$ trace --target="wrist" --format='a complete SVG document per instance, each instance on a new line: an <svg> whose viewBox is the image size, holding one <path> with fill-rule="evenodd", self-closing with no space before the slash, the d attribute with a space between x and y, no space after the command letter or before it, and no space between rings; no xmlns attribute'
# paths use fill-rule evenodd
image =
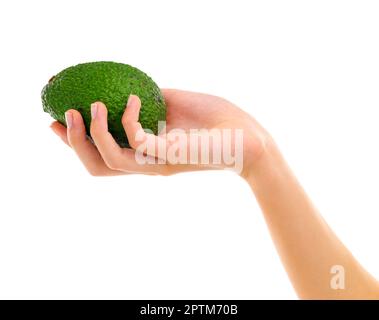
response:
<svg viewBox="0 0 379 320"><path fill-rule="evenodd" d="M247 137L250 141L246 143L250 145L244 150L244 164L243 169L240 175L251 185L257 180L263 177L274 173L284 162L284 161L276 144L272 137L267 132L263 132L265 133L260 134L259 139L255 139L255 140L251 146L251 140Z"/></svg>

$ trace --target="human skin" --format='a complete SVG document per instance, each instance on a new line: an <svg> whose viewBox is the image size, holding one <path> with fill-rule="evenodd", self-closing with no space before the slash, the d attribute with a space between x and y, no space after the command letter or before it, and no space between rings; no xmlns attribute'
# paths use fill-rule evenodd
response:
<svg viewBox="0 0 379 320"><path fill-rule="evenodd" d="M363 268L342 243L323 219L299 183L284 159L279 149L270 135L254 118L227 100L209 95L170 89L162 90L167 106L167 134L174 128L181 128L187 132L191 129L219 129L226 128L243 130L243 169L239 174L250 186L261 208L277 250L295 290L301 299L379 299L379 283ZM170 175L187 171L223 169L225 165L168 164L138 164L134 154L141 142L135 139L137 133L142 131L138 118L140 107L140 101L138 97L130 95L122 121L132 149L120 148L107 129L107 110L105 105L97 101L91 107L92 119L90 131L93 143L87 138L82 118L77 110L69 110L66 114L67 128L56 121L51 126L52 130L68 145L74 150L91 175L98 176L106 176L136 173L154 175ZM331 284L333 266L343 266L345 279L344 288L335 289ZM159 141L167 142L168 135L155 136L144 132L143 141L155 144ZM151 153L149 157L157 157L157 153Z"/></svg>

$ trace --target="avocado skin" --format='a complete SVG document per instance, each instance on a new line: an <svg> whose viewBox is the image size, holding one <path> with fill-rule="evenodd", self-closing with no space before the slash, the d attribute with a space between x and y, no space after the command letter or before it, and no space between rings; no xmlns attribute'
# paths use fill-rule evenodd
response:
<svg viewBox="0 0 379 320"><path fill-rule="evenodd" d="M139 96L142 104L139 117L140 122L145 131L150 130L156 135L158 132L158 121L166 121L166 106L160 89L150 77L138 69L129 65L115 62L102 61L100 62L92 62L80 64L65 69L50 79L49 83L44 87L41 94L43 107L43 110L48 113L59 122L66 125L64 113L70 109L75 109L79 111L83 118L86 129L87 135L90 136L90 126L91 118L90 107L93 102L100 101L106 105L108 110L108 129L118 144L122 147L130 147L123 127L121 121L129 95L132 94Z"/></svg>

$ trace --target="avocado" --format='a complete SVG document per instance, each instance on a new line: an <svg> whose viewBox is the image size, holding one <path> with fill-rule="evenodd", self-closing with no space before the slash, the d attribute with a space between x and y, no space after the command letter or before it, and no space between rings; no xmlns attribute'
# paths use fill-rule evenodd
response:
<svg viewBox="0 0 379 320"><path fill-rule="evenodd" d="M158 121L165 121L166 117L166 107L163 96L159 88L151 78L143 72L136 68L126 64L106 61L92 62L79 64L65 69L50 79L48 83L43 89L41 94L43 107L43 110L51 115L55 119L66 126L64 113L70 109L77 109L82 115L88 136L90 136L90 123L91 119L90 106L94 101L101 101L107 106L108 112L108 129L118 144L122 147L130 147L122 124L121 120L129 95L132 94L139 96L142 104L139 117L139 120L144 130L151 130L154 134L158 134Z"/></svg>

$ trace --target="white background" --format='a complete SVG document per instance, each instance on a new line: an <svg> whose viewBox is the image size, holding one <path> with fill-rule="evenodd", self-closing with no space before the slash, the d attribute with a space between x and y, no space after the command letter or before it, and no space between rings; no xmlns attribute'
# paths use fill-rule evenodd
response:
<svg viewBox="0 0 379 320"><path fill-rule="evenodd" d="M0 95L1 106L0 139L1 169L0 232L0 298L212 298L216 299L297 298L274 249L259 209L246 183L230 172L190 173L169 177L136 176L111 178L96 178L89 176L73 153L49 129L51 118L41 110L40 91L51 76L68 66L87 61L112 60L131 64L150 74L161 87L172 87L221 95L253 114L274 136L294 171L327 221L365 267L379 278L378 232L379 220L379 152L378 148L379 126L379 3L375 1L190 1L3 1L0 5Z"/></svg>

